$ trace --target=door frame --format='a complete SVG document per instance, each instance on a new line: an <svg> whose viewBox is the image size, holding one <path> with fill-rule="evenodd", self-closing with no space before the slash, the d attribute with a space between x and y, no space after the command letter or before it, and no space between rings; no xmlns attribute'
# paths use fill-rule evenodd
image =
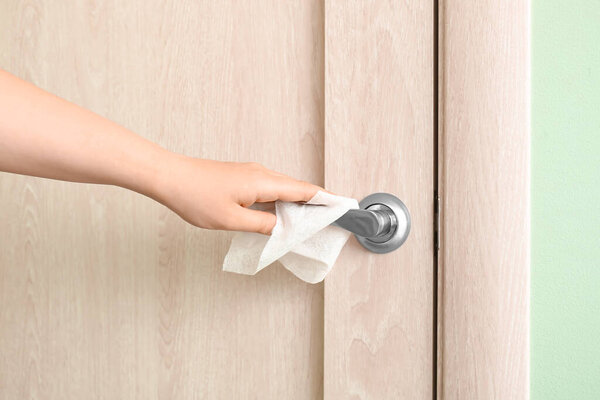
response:
<svg viewBox="0 0 600 400"><path fill-rule="evenodd" d="M438 194L440 201L440 247L438 259L437 326L437 399L528 399L529 393L530 193L530 0L517 0L512 2L440 0L438 4L438 103Z"/></svg>

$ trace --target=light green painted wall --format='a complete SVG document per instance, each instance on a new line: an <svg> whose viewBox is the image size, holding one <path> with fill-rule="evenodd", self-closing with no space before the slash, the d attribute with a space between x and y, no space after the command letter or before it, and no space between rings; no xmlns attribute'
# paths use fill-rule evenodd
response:
<svg viewBox="0 0 600 400"><path fill-rule="evenodd" d="M531 399L536 400L573 399L577 400L600 399L600 0L533 0L532 7L532 220Z"/></svg>

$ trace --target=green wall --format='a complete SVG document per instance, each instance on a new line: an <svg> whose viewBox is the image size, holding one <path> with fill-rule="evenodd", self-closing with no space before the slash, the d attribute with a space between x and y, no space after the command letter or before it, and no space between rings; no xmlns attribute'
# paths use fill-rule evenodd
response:
<svg viewBox="0 0 600 400"><path fill-rule="evenodd" d="M536 400L569 399L600 399L600 0L532 0L532 194L531 399Z"/></svg>

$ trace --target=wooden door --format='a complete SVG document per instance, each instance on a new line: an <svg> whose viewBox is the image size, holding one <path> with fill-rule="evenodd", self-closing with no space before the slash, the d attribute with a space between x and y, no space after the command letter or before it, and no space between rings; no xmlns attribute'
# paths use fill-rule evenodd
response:
<svg viewBox="0 0 600 400"><path fill-rule="evenodd" d="M38 398L49 399L114 398L165 399L285 399L394 398L431 399L434 391L434 310L435 276L433 226L434 216L434 2L342 1L115 1L57 2L49 0L7 0L0 3L0 67L47 90L105 116L173 151L191 156L234 161L257 161L268 167L359 199L375 191L388 191L404 199L412 215L412 232L406 244L393 254L370 255L352 238L324 285L303 283L276 264L251 277L221 272L221 265L232 233L196 229L159 204L137 194L113 187L67 183L6 174L0 174L0 397L4 399Z"/></svg>

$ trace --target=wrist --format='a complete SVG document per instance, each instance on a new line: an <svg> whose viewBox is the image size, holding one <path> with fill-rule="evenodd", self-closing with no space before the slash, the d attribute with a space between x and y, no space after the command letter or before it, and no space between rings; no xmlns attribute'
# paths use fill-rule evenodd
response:
<svg viewBox="0 0 600 400"><path fill-rule="evenodd" d="M161 202L165 188L169 180L168 176L172 166L173 160L179 156L157 145L153 145L151 149L147 149L144 153L144 157L132 160L130 164L130 171L126 174L127 178L124 183L120 185L128 189L132 190Z"/></svg>

